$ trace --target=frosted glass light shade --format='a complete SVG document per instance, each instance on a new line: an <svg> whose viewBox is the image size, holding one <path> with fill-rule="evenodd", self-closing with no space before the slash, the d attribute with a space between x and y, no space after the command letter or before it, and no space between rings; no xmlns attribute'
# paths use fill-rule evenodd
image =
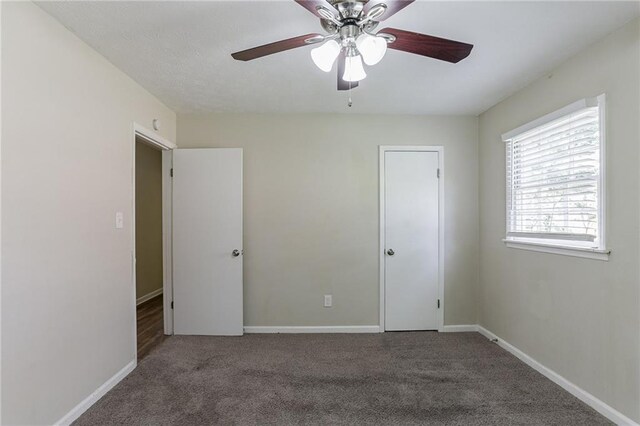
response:
<svg viewBox="0 0 640 426"><path fill-rule="evenodd" d="M313 61L322 71L326 72L330 71L336 59L340 52L341 48L339 44L334 40L329 40L322 45L318 47L311 50L311 56Z"/></svg>
<svg viewBox="0 0 640 426"><path fill-rule="evenodd" d="M387 43L385 39L381 37L374 36L364 33L358 37L356 41L356 47L361 54L365 63L370 66L378 63L385 55L387 48Z"/></svg>
<svg viewBox="0 0 640 426"><path fill-rule="evenodd" d="M359 54L355 56L351 56L346 58L345 65L345 70L343 76L343 81L349 81L354 82L362 80L366 77L366 74L362 64L362 60Z"/></svg>

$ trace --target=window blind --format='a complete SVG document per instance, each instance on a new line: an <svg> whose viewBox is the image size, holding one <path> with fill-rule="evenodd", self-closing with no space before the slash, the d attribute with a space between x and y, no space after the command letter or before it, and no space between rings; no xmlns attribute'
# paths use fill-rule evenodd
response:
<svg viewBox="0 0 640 426"><path fill-rule="evenodd" d="M506 140L507 160L507 237L594 242L598 236L600 167L600 139L599 106L584 108Z"/></svg>

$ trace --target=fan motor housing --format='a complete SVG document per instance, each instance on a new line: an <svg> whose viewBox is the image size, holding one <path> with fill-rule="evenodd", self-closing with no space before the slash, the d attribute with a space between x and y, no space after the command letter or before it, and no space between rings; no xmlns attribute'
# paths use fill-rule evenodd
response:
<svg viewBox="0 0 640 426"><path fill-rule="evenodd" d="M339 30L341 39L344 41L354 41L361 32L360 28L357 24L357 21L354 19L344 19L344 24Z"/></svg>
<svg viewBox="0 0 640 426"><path fill-rule="evenodd" d="M333 4L340 14L341 18L347 19L351 18L354 19L359 18L361 14L364 7L364 3L357 1L340 1Z"/></svg>

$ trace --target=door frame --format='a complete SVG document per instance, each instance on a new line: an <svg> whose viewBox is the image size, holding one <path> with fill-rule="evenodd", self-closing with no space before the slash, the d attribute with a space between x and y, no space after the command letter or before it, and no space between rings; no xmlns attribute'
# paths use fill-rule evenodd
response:
<svg viewBox="0 0 640 426"><path fill-rule="evenodd" d="M134 357L137 363L137 334L136 303L137 299L136 290L136 218L135 214L136 198L136 138L140 138L147 144L162 151L162 222L163 266L163 308L164 334L169 335L173 334L173 319L171 305L173 288L172 283L172 243L171 239L172 231L172 189L170 173L172 162L172 150L177 148L176 144L163 137L154 131L148 129L134 122L132 136L132 201L131 208L132 250L131 254L132 264L133 316L135 320L133 327L133 343Z"/></svg>
<svg viewBox="0 0 640 426"><path fill-rule="evenodd" d="M438 251L439 255L438 264L438 295L440 302L440 307L438 310L438 331L442 333L444 326L444 312L445 308L444 289L444 223L445 219L444 212L444 146L398 146L380 145L379 148L379 298L380 302L379 311L379 322L380 332L385 332L385 304L386 300L385 289L385 248L386 244L385 235L385 152L434 152L438 153L438 167L439 171L438 194L439 211L438 212Z"/></svg>

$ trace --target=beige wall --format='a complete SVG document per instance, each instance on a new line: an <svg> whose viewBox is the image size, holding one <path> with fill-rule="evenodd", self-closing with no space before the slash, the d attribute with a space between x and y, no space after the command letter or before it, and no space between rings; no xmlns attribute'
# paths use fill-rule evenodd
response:
<svg viewBox="0 0 640 426"><path fill-rule="evenodd" d="M162 288L163 282L162 221L162 154L160 150L154 148L143 142L136 142L136 151L135 155L136 169L135 187L136 195L136 209L135 213L136 227L136 298L139 299Z"/></svg>
<svg viewBox="0 0 640 426"><path fill-rule="evenodd" d="M480 229L481 289L480 324L540 362L636 421L640 421L640 289L638 265L640 260L639 239L639 186L640 106L640 27L638 19L571 59L543 78L487 111L480 118ZM607 94L607 219L608 245L613 251L608 262L532 252L506 248L501 241L505 232L505 152L501 134L579 99L602 94Z"/></svg>
<svg viewBox="0 0 640 426"><path fill-rule="evenodd" d="M59 419L135 358L133 343L135 325L132 277L132 199L133 121L150 128L153 117L163 122L162 136L175 139L175 114L32 3L2 3L2 293L2 424L51 424ZM125 229L114 229L115 211L124 211Z"/></svg>
<svg viewBox="0 0 640 426"><path fill-rule="evenodd" d="M245 326L288 326L377 325L379 321L378 225L378 145L443 145L445 162L445 324L476 324L477 283L478 271L477 117L443 117L344 115L213 115L181 115L178 119L178 139L180 147L244 147L244 289ZM333 294L333 308L323 308L323 294Z"/></svg>

